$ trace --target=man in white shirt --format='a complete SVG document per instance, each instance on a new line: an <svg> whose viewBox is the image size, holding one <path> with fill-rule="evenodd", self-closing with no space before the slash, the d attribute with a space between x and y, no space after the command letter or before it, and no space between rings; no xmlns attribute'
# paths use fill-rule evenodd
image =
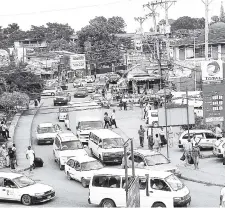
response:
<svg viewBox="0 0 225 208"><path fill-rule="evenodd" d="M186 164L184 165L187 166L188 164L188 160L191 155L193 147L193 146L190 139L188 139L188 142L184 144L184 148L185 160Z"/></svg>
<svg viewBox="0 0 225 208"><path fill-rule="evenodd" d="M219 123L215 129L215 132L216 136L222 138L222 128L221 130L220 125Z"/></svg>
<svg viewBox="0 0 225 208"><path fill-rule="evenodd" d="M115 125L115 128L117 128L116 120L115 119L115 110L114 108L111 116L111 125Z"/></svg>
<svg viewBox="0 0 225 208"><path fill-rule="evenodd" d="M31 146L29 146L27 152L26 153L26 157L29 161L30 167L30 171L32 171L34 164L35 153L34 152L31 148Z"/></svg>

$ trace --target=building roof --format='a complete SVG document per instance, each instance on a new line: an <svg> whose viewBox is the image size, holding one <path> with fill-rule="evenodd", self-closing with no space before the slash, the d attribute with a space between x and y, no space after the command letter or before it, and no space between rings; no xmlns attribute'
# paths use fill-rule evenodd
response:
<svg viewBox="0 0 225 208"><path fill-rule="evenodd" d="M209 27L209 44L212 44L225 43L225 23L221 22L217 22L219 23L215 23L210 26ZM194 37L192 38L188 37L190 38L185 38L177 41L177 42L174 43L174 46L183 46L194 45ZM205 38L205 31L203 31L195 40L195 44L197 45L201 45L204 44Z"/></svg>
<svg viewBox="0 0 225 208"><path fill-rule="evenodd" d="M94 134L100 138L102 139L113 138L121 138L121 136L112 131L108 129L100 129L98 130L91 130L90 132Z"/></svg>

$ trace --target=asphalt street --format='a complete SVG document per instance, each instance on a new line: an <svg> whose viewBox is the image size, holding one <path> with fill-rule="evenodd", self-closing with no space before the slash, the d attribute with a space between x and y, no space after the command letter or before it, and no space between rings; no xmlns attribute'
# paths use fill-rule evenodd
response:
<svg viewBox="0 0 225 208"><path fill-rule="evenodd" d="M33 147L37 156L42 158L44 161L44 167L35 169L31 177L39 182L48 184L54 187L56 191L56 198L52 201L38 206L40 207L86 207L90 206L88 203L88 188L83 188L79 182L67 180L64 171L60 171L58 165L54 162L52 145L37 145L35 139L33 141ZM208 186L187 181L184 181L185 185L189 188L192 198L191 207L218 207L219 201L220 187ZM141 115L140 108L132 111L120 111L116 107L116 112L118 127L115 131L125 137L130 137L134 138L134 144L137 149L139 146L139 142L137 138L137 132L139 125L144 123L141 119ZM57 118L58 108L53 106L53 98L49 97L43 99L44 103L39 113L34 119L32 135L34 139L37 125L44 122L58 123L62 127L63 131L67 131L64 126L64 123L58 122ZM177 147L174 141L174 146L170 148L170 159L180 164L179 159L182 153ZM200 167L209 168L215 167L215 170L219 171L217 166L221 167L220 172L223 167L214 161L217 159L211 158L203 161ZM17 203L4 203L0 203L0 207L11 206L21 207L21 205ZM75 112L71 111L70 114L71 124L75 123L74 118L75 120ZM89 98L83 99L77 99L73 98L72 101L79 101L86 100ZM72 131L75 132L75 124L72 127ZM166 155L166 150L165 148L161 151ZM107 110L111 114L112 109ZM148 146L146 142L144 146Z"/></svg>

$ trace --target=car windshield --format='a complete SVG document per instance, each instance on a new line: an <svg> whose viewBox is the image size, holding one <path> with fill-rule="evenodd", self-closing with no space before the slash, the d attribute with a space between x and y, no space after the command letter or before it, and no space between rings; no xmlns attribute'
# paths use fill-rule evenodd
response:
<svg viewBox="0 0 225 208"><path fill-rule="evenodd" d="M83 121L81 122L80 123L80 129L83 130L95 129L99 129L103 128L103 123L100 121Z"/></svg>
<svg viewBox="0 0 225 208"><path fill-rule="evenodd" d="M66 141L68 142L64 142L60 143L62 144L62 146L61 150L63 151L64 150L72 150L83 149L83 146L81 142L79 141Z"/></svg>
<svg viewBox="0 0 225 208"><path fill-rule="evenodd" d="M148 167L149 166L159 165L164 164L169 164L169 160L167 158L160 154L156 154L154 155L149 155L145 157Z"/></svg>
<svg viewBox="0 0 225 208"><path fill-rule="evenodd" d="M60 96L67 97L67 94L64 92L57 92L56 96Z"/></svg>
<svg viewBox="0 0 225 208"><path fill-rule="evenodd" d="M103 142L103 148L105 149L118 148L122 148L123 146L123 139L121 138L112 138L108 139L104 139Z"/></svg>
<svg viewBox="0 0 225 208"><path fill-rule="evenodd" d="M96 170L100 169L104 167L100 162L96 160L97 161L92 161L86 162L81 164L81 170L84 171Z"/></svg>
<svg viewBox="0 0 225 208"><path fill-rule="evenodd" d="M184 186L184 185L175 175L171 175L166 178L166 182L170 185L173 190L176 191L181 190Z"/></svg>
<svg viewBox="0 0 225 208"><path fill-rule="evenodd" d="M38 128L37 132L39 133L37 134L51 133L56 133L56 131L54 127L40 127L42 128Z"/></svg>
<svg viewBox="0 0 225 208"><path fill-rule="evenodd" d="M12 181L14 182L21 188L26 187L32 185L36 184L35 183L34 181L29 178L25 176L21 176L21 177L16 178Z"/></svg>

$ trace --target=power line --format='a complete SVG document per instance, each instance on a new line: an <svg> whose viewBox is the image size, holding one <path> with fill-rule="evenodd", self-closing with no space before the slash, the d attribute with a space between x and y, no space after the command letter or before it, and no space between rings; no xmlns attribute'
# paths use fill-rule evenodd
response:
<svg viewBox="0 0 225 208"><path fill-rule="evenodd" d="M116 4L122 3L126 1L131 1L129 0L119 0L117 1L116 1L108 3L102 4L98 4L82 6L75 7L71 8L59 9L46 10L35 12L20 13L12 14L1 14L0 17L15 16L32 15L38 14L47 13L57 12L74 10L90 8L97 7L106 6Z"/></svg>

